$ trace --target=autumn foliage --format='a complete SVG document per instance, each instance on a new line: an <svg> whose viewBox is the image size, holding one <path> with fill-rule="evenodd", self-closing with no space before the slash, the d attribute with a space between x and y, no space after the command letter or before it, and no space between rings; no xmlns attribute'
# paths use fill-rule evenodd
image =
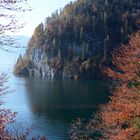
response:
<svg viewBox="0 0 140 140"><path fill-rule="evenodd" d="M20 73L19 72L20 70L24 68L24 67L28 65L28 60L26 58L22 58L22 57L21 55L17 61L17 65L15 65L14 70L14 74Z"/></svg>
<svg viewBox="0 0 140 140"><path fill-rule="evenodd" d="M83 140L87 139L91 139L106 140L104 139L113 140L139 140L140 138L140 96L139 92L140 88L139 84L133 84L135 83L139 83L140 61L140 34L139 30L138 32L132 35L130 40L128 44L127 45L123 45L114 51L113 56L112 62L113 66L111 67L104 67L103 73L108 77L112 78L112 82L115 80L120 80L122 84L117 86L113 88L112 95L108 104L100 106L100 110L95 116L92 120L91 118L88 123L84 123L83 121L79 121L79 123L75 122L72 125L73 130L74 130L72 134L71 139L76 140L80 139Z"/></svg>
<svg viewBox="0 0 140 140"><path fill-rule="evenodd" d="M12 112L8 109L0 109L0 140L25 140L30 133L31 130L30 129L26 129L25 133L17 134L16 135L12 134L10 130L7 129L7 125L13 124L15 122L14 118L15 119L17 113L16 112ZM8 87L4 84L6 83L8 78L7 79L7 75L3 73L3 74L0 75L0 97L1 97L14 91L12 90L10 90L9 87ZM2 103L4 102L0 101L0 105L2 105ZM19 131L18 133L20 133Z"/></svg>
<svg viewBox="0 0 140 140"><path fill-rule="evenodd" d="M119 79L123 82L121 86L116 88L117 89L113 92L113 96L111 97L111 101L108 105L104 106L101 107L102 112L101 110L102 125L101 125L106 137L112 140L140 139L140 131L136 126L136 121L140 116L140 101L139 86L136 87L132 84L130 88L129 84L131 83L138 82L139 78L140 66L140 33L139 31L134 35L132 36L128 45L122 45L119 49L114 52L112 61L115 67L116 67L116 71L112 70L111 68L107 68L106 70L106 74L110 77L114 79ZM117 72L120 71L122 72Z"/></svg>
<svg viewBox="0 0 140 140"><path fill-rule="evenodd" d="M127 45L123 45L119 47L115 50L113 54L112 63L114 68L105 67L104 74L105 74L109 77L113 78L114 79L119 79L123 81L123 82L127 82L135 80L139 72L140 66L140 31L133 35L132 36L128 44Z"/></svg>
<svg viewBox="0 0 140 140"><path fill-rule="evenodd" d="M137 92L137 88L133 88L129 89L127 85L124 85L120 87L112 94L114 94L111 98L111 102L108 103L108 105L104 106L101 107L101 110L100 115L102 119L101 124L101 128L104 133L104 137L113 140L118 140L135 139L133 138L137 136L135 135L140 135L139 130L137 128L135 123L136 119L140 117L140 96Z"/></svg>
<svg viewBox="0 0 140 140"><path fill-rule="evenodd" d="M107 68L105 72L108 76L114 79L119 79L122 81L122 85L116 88L117 89L113 92L113 96L111 98L110 96L111 100L106 106L101 106L101 110L100 115L102 120L101 123L101 128L104 133L104 137L113 140L131 140L136 139L138 140L140 137L140 130L137 126L136 120L140 118L140 102L139 85L135 86L133 84L134 82L138 82L139 80L140 64L140 31L139 31L133 35L132 36L128 45L123 45L114 52L112 62L116 68L115 70L110 69L112 68ZM130 85L131 82L131 87Z"/></svg>

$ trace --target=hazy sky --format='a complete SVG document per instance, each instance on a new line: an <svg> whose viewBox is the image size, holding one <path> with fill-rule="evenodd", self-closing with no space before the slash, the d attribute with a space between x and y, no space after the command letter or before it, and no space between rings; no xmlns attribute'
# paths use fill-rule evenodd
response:
<svg viewBox="0 0 140 140"><path fill-rule="evenodd" d="M25 15L19 15L20 19L18 19L22 22L26 22L27 23L25 27L19 32L15 33L15 35L23 35L31 37L31 36L33 33L36 26L42 22L44 22L45 18L48 16L50 16L52 12L53 12L61 7L62 8L68 3L71 1L75 1L73 0L28 0L28 4L32 9L32 11L30 12L26 12ZM16 61L19 55L19 54L23 54L25 51L25 49L12 49L13 52L7 52L0 49L0 69L2 65L6 65L13 64L11 65L15 64ZM27 44L27 39L25 42L24 40L24 45ZM22 40L21 41L22 43Z"/></svg>
<svg viewBox="0 0 140 140"><path fill-rule="evenodd" d="M39 23L44 22L44 21L46 17L52 15L50 14L61 7L62 8L68 3L71 1L75 1L73 0L28 0L29 7L30 5L32 9L32 11L31 12L27 12L21 19L22 20L25 22L27 22L26 26L21 31L15 34L17 34L31 36L35 28Z"/></svg>

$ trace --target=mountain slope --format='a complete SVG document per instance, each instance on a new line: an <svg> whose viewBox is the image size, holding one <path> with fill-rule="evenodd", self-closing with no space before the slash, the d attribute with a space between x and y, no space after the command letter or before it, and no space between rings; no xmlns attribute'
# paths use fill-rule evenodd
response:
<svg viewBox="0 0 140 140"><path fill-rule="evenodd" d="M52 13L51 17L47 17L44 24L41 23L35 30L33 35L30 40L28 46L29 46L24 57L16 64L15 69L15 73L19 73L25 67L30 75L48 76L57 77L74 77L91 78L95 78L100 76L100 70L102 65L105 64L111 65L112 52L118 46L123 43L127 43L130 34L137 30L139 28L138 24L140 16L140 0L132 0L134 1L126 0L123 1L119 0L77 0L66 5L62 10Z"/></svg>

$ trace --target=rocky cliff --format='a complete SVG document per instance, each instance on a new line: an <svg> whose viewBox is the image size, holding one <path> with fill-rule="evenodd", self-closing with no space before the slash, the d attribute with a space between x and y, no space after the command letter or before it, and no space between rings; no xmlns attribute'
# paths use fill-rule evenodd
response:
<svg viewBox="0 0 140 140"><path fill-rule="evenodd" d="M45 23L42 23L37 26L28 44L28 48L25 55L22 57L20 56L15 66L14 70L15 74L23 74L35 76L48 77L64 77L79 78L77 77L86 78L93 78L100 77L101 73L102 66L105 65L113 66L110 60L112 59L112 52L121 44L127 43L130 34L137 30L139 28L138 24L140 16L140 0L134 0L133 1L127 0L123 1L109 0L79 0L67 4L64 8L59 11L55 11L51 16L46 18Z"/></svg>

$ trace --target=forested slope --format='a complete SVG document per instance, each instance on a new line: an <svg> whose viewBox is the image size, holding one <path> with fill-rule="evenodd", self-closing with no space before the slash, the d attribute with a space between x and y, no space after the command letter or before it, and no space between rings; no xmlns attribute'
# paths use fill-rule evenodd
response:
<svg viewBox="0 0 140 140"><path fill-rule="evenodd" d="M102 64L111 65L112 54L113 50L119 46L119 45L127 43L130 35L139 28L140 8L140 0L78 0L68 4L62 9L55 11L51 16L46 18L44 23L37 26L29 42L27 51L25 55L15 66L15 73L20 74L26 73L32 75L38 75L44 77L50 76L54 77L91 78L97 78L101 76L100 71L102 68ZM32 72L30 71L32 68Z"/></svg>

